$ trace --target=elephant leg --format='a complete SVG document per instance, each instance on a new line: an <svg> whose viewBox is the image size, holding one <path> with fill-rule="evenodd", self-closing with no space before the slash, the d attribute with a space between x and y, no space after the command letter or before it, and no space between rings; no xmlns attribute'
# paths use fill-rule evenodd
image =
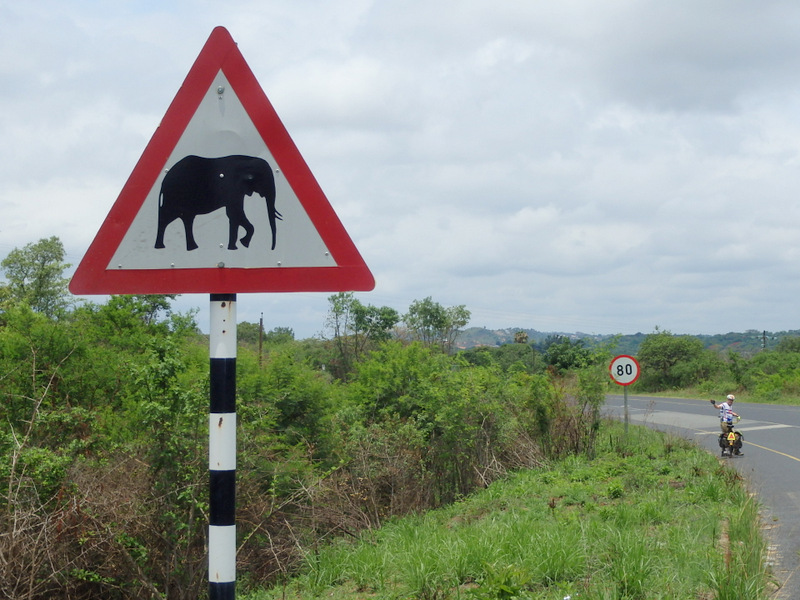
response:
<svg viewBox="0 0 800 600"><path fill-rule="evenodd" d="M159 219L158 227L157 232L155 244L155 249L161 249L165 248L164 237L165 225L162 225L161 219Z"/></svg>
<svg viewBox="0 0 800 600"><path fill-rule="evenodd" d="M240 226L245 229L245 234L240 241L244 247L248 247L254 233L254 227L249 220L242 216L242 220L238 221L234 219L230 219L229 224L229 238L228 249L233 250L237 249L237 245L238 231Z"/></svg>
<svg viewBox="0 0 800 600"><path fill-rule="evenodd" d="M198 246L193 235L193 223L195 215L186 215L181 217L185 230L186 246L188 251L195 250Z"/></svg>
<svg viewBox="0 0 800 600"><path fill-rule="evenodd" d="M249 245L254 233L254 227L250 221L244 216L240 224L245 230L245 235L241 238L241 242L245 247L249 247Z"/></svg>
<svg viewBox="0 0 800 600"><path fill-rule="evenodd" d="M242 204L236 203L228 206L226 210L226 214L229 220L229 238L228 249L233 250L237 249L237 245L238 231L240 226L245 229L245 234L241 240L243 246L248 247L254 232L254 227L245 215L243 205L243 198Z"/></svg>
<svg viewBox="0 0 800 600"><path fill-rule="evenodd" d="M175 217L165 213L164 208L160 206L158 216L157 232L155 244L155 249L161 249L165 248L164 239L165 231L167 227L175 218Z"/></svg>
<svg viewBox="0 0 800 600"><path fill-rule="evenodd" d="M229 217L229 236L228 249L233 250L237 249L237 240L239 224L237 220L233 219Z"/></svg>

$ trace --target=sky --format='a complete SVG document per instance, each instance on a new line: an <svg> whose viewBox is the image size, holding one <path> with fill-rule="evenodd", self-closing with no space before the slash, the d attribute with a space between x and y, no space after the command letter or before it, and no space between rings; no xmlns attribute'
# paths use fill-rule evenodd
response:
<svg viewBox="0 0 800 600"><path fill-rule="evenodd" d="M603 334L669 331L680 335L800 329L800 4L794 1L678 0L560 0L254 0L200 1L0 0L0 133L0 256L45 237L59 236L75 270L214 27L227 28L376 280L375 290L355 294L360 301L405 312L412 302L429 297L445 306L465 305L472 315L469 326ZM329 293L238 294L238 320L292 328L298 338L324 335ZM188 293L174 303L178 310L197 309L200 328L208 331L208 296Z"/></svg>

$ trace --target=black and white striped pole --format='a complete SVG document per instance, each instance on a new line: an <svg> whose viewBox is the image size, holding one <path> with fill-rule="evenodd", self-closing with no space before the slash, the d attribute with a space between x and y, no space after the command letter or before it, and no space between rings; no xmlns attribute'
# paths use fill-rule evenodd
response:
<svg viewBox="0 0 800 600"><path fill-rule="evenodd" d="M236 577L236 537L235 514L236 484L236 361L237 341L236 294L210 294L210 406L209 417L209 519L208 542L209 600L234 600Z"/></svg>

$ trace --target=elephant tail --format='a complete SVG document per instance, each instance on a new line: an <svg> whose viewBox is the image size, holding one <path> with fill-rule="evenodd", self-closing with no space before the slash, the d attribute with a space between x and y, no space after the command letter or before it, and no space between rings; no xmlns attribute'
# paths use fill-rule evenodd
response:
<svg viewBox="0 0 800 600"><path fill-rule="evenodd" d="M270 228L271 229L272 239L271 249L274 250L276 245L276 220L284 220L280 212L276 210L273 203L269 208L268 212Z"/></svg>

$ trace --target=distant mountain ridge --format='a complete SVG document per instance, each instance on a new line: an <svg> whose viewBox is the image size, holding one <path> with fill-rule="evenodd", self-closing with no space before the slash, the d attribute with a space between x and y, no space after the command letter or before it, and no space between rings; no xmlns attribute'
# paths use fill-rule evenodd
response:
<svg viewBox="0 0 800 600"><path fill-rule="evenodd" d="M640 333L624 335L594 334L579 332L542 332L534 329L518 328L488 329L484 327L473 327L463 330L457 340L457 345L461 350L479 346L499 346L514 342L516 333L521 332L527 334L529 344L540 344L552 336L563 336L573 339L581 339L590 347L615 342L611 349L613 353L635 355L640 345L649 334ZM705 347L717 351L732 350L744 355L750 355L765 349L774 349L783 337L800 337L800 330L793 330L777 332L749 330L743 332L731 332L723 334L705 335L691 335L703 341ZM684 335L679 333L671 332L676 335Z"/></svg>

